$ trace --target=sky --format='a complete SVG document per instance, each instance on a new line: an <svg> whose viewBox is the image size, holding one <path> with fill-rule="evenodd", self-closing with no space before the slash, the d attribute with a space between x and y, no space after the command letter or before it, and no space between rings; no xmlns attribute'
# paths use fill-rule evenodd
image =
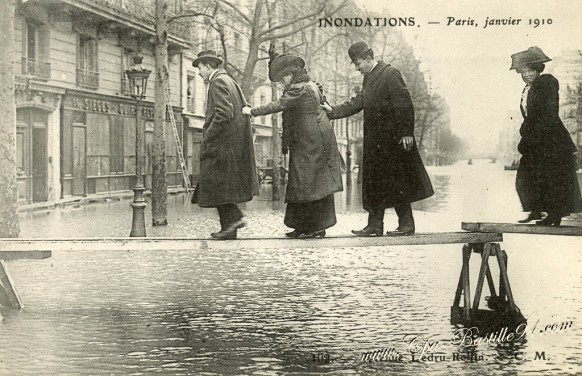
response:
<svg viewBox="0 0 582 376"><path fill-rule="evenodd" d="M448 0L356 0L357 4L368 10L381 13L383 17L415 17L415 27L398 27L421 61L421 70L426 72L425 77L430 76L433 90L444 97L450 107L452 131L469 142L473 151L488 151L496 145L501 127L509 111L519 111L519 101L524 84L518 74L509 70L511 63L511 54L524 50L534 45L540 47L550 58L559 56L563 50L582 49L582 0L504 0L466 0L462 1ZM484 27L487 19L522 19L517 25ZM545 20L544 24L534 28L529 19ZM473 20L473 25L455 25L456 20ZM448 17L454 17L454 23L447 27ZM545 67L551 69L551 61Z"/></svg>

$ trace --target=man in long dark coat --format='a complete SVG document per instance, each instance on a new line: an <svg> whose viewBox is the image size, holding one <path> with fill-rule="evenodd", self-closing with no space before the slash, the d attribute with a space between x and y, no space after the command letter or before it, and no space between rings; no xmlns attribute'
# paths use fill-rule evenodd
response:
<svg viewBox="0 0 582 376"><path fill-rule="evenodd" d="M258 195L258 184L250 119L242 113L242 109L247 103L237 83L223 70L218 68L222 61L214 51L209 50L198 53L198 58L193 61L193 66L198 67L200 76L208 83L208 92L200 160L199 205L203 207L216 207L220 218L221 230L210 235L218 239L236 239L238 229L247 225L237 204L251 200L254 195Z"/></svg>
<svg viewBox="0 0 582 376"><path fill-rule="evenodd" d="M388 235L409 235L415 232L414 219L410 203L432 196L434 192L415 143L414 134L414 109L409 92L399 71L384 62L375 60L373 50L364 42L357 42L349 48L348 53L357 70L364 75L362 90L349 101L331 108L327 108L330 118L334 119L347 117L364 110L364 127L362 177L362 199L364 209L369 212L368 223L364 229L351 231L358 236L379 236L383 234L384 209L394 207L398 217L398 228L394 231L388 231Z"/></svg>

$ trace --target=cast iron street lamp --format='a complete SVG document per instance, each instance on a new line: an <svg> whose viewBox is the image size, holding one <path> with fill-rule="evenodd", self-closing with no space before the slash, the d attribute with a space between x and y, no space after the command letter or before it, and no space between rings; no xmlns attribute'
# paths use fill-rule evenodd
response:
<svg viewBox="0 0 582 376"><path fill-rule="evenodd" d="M125 73L128 79L131 92L131 97L136 100L136 144L135 148L136 154L136 182L133 189L134 193L133 203L131 205L133 209L132 227L130 237L146 237L144 210L145 211L146 204L143 194L145 190L143 182L142 169L143 147L142 149L143 135L143 126L141 120L141 100L145 98L148 78L151 72L142 65L143 56L137 54L134 58L134 65L128 68Z"/></svg>

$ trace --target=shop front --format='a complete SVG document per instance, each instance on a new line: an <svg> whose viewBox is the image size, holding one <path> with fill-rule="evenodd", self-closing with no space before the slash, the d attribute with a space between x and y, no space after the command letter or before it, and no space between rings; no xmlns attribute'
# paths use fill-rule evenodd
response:
<svg viewBox="0 0 582 376"><path fill-rule="evenodd" d="M186 164L191 186L193 186L199 181L200 173L200 156L203 133L204 117L193 115L183 115L185 127L185 132L184 137L185 141L184 146L185 151L184 154L186 160Z"/></svg>
<svg viewBox="0 0 582 376"><path fill-rule="evenodd" d="M43 202L56 199L58 195L59 185L58 159L59 153L58 146L59 132L58 119L58 105L61 94L27 88L20 88L17 84L16 99L16 175L18 198L19 203L32 203Z"/></svg>
<svg viewBox="0 0 582 376"><path fill-rule="evenodd" d="M89 94L71 91L66 94L62 105L61 118L61 173L62 197L83 196L131 190L135 183L136 158L135 153L136 103L130 99ZM145 154L142 163L146 188L151 189L153 130L154 109L152 103L144 102L141 107L141 117L145 131L143 150ZM168 186L181 186L181 179L177 157L177 151L172 133L171 124L166 122L166 166ZM175 109L175 118L180 119L181 109ZM179 134L181 132L181 122L177 124Z"/></svg>

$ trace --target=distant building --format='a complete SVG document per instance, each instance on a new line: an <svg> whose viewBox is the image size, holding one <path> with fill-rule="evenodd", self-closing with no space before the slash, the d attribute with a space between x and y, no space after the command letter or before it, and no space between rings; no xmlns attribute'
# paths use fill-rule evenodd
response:
<svg viewBox="0 0 582 376"><path fill-rule="evenodd" d="M362 78L354 69L347 56L347 47L335 39L331 39L329 34L335 32L312 26L299 32L274 40L277 53L292 53L300 55L306 60L308 72L312 80L319 82L324 86L325 93L331 105L346 100L353 94L355 86L361 86ZM195 75L197 70L191 67L191 58L204 49L214 49L220 54L227 54L228 71L240 84L241 74L244 70L249 46L247 35L251 34L249 26L229 13L222 13L217 16L217 23L229 26L221 28L222 35L206 21L207 27L191 28L190 40L192 47L190 52L184 55L187 75ZM361 114L345 119L340 119L333 122L339 149L346 160L349 153L353 165L358 164L357 157L363 134ZM257 166L260 168L273 166L276 162L273 156L273 115L252 118ZM268 43L263 43L259 52L259 59L254 71L253 83L254 91L247 99L255 108L273 101L273 89L268 78ZM279 2L273 17L273 25L285 23L296 10L292 1ZM185 110L184 117L189 129L195 122L196 115ZM249 12L247 1L238 3L240 12ZM274 98L278 99L282 93L282 86L276 84ZM281 113L274 115L278 122L279 132L283 131ZM284 33L296 27L295 24L281 28L280 32ZM196 143L192 152L188 156L196 161ZM340 55L334 51L346 51ZM200 141L194 137L195 143ZM349 68L351 74L346 74Z"/></svg>
<svg viewBox="0 0 582 376"><path fill-rule="evenodd" d="M578 148L578 158L579 166L582 166L582 107L581 103L582 97L582 50L563 50L560 56L553 57L553 61L548 64L548 72L554 75L560 81L560 115L573 140Z"/></svg>
<svg viewBox="0 0 582 376"><path fill-rule="evenodd" d="M144 55L144 64L154 71L154 30L152 20L148 18L153 12L153 0L56 0L50 1L31 0L17 2L15 17L16 131L17 173L18 200L23 203L53 201L63 198L130 190L135 184L135 135L136 121L135 102L129 95L125 71L132 63L133 56L138 53ZM169 81L178 129L182 134L180 91L180 56L188 44L177 30L171 29L169 39ZM146 188L151 186L151 147L153 140L153 98L156 78L152 71L141 115L146 128L144 171ZM180 186L182 181L171 129L167 126L167 178L169 186Z"/></svg>

